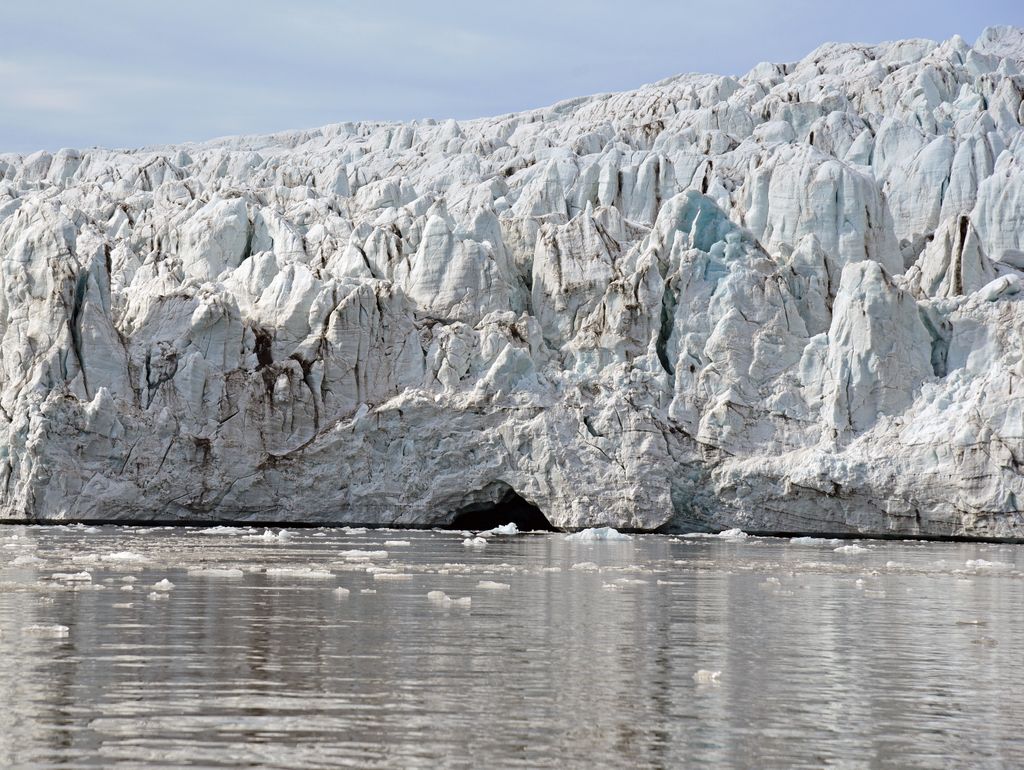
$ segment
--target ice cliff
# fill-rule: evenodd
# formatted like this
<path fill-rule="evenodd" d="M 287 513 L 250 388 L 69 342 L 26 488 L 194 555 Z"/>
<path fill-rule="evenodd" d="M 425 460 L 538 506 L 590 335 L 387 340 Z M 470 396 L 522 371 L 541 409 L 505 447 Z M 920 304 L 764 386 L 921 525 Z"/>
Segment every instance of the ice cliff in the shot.
<path fill-rule="evenodd" d="M 873 46 L 828 44 L 795 63 L 759 65 L 741 78 L 686 74 L 629 92 L 576 99 L 525 113 L 468 121 L 340 124 L 314 130 L 129 151 L 91 150 L 0 156 L 0 517 L 12 519 L 277 520 L 433 525 L 449 522 L 456 512 L 517 494 L 558 525 L 1024 537 L 1024 32 L 992 27 L 977 42 L 910 40 Z"/>

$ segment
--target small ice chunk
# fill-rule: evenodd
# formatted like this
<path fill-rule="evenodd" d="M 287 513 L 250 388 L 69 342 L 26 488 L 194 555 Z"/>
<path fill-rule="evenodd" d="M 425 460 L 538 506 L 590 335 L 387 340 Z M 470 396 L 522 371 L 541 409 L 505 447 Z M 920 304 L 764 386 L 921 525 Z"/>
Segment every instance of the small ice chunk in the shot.
<path fill-rule="evenodd" d="M 236 568 L 198 567 L 189 568 L 187 574 L 191 576 L 222 577 L 220 578 L 240 578 L 244 576 L 243 570 Z"/>
<path fill-rule="evenodd" d="M 130 584 L 126 585 L 121 586 L 120 590 L 127 592 L 133 591 L 134 590 L 134 586 Z"/>
<path fill-rule="evenodd" d="M 25 554 L 26 555 L 21 555 L 12 560 L 11 566 L 24 566 L 41 563 L 43 560 L 35 555 Z"/>
<path fill-rule="evenodd" d="M 719 669 L 714 671 L 705 669 L 700 669 L 692 675 L 695 682 L 705 684 L 714 683 L 718 682 L 722 672 Z"/>
<path fill-rule="evenodd" d="M 448 596 L 445 592 L 438 590 L 428 592 L 427 597 L 430 602 L 438 606 L 446 608 L 452 607 L 465 608 L 471 608 L 472 597 L 464 597 L 457 599 Z"/>
<path fill-rule="evenodd" d="M 352 549 L 339 552 L 339 556 L 349 561 L 370 561 L 388 559 L 388 551 L 382 550 L 371 551 L 367 550 Z"/>
<path fill-rule="evenodd" d="M 23 633 L 42 638 L 63 638 L 69 636 L 70 629 L 66 626 L 57 624 L 37 624 L 26 626 L 22 629 Z"/>
<path fill-rule="evenodd" d="M 467 538 L 463 540 L 463 546 L 468 547 L 479 548 L 486 547 L 487 543 L 485 538 L 477 536 L 478 537 Z"/>
<path fill-rule="evenodd" d="M 580 562 L 578 563 L 574 563 L 571 567 L 572 570 L 583 571 L 595 571 L 599 569 L 598 565 L 593 562 Z"/>
<path fill-rule="evenodd" d="M 750 536 L 747 533 L 738 528 L 731 528 L 718 533 L 717 537 L 721 539 L 736 540 L 741 540 Z"/>
<path fill-rule="evenodd" d="M 172 582 L 165 578 L 153 585 L 152 587 L 154 591 L 164 591 L 164 592 L 172 590 L 176 586 Z"/>
<path fill-rule="evenodd" d="M 839 545 L 840 541 L 837 539 L 829 539 L 805 536 L 791 538 L 789 542 L 796 545 Z"/>
<path fill-rule="evenodd" d="M 168 594 L 166 592 L 162 592 L 152 591 L 147 596 L 148 599 L 154 601 L 163 600 L 168 598 Z"/>
<path fill-rule="evenodd" d="M 411 546 L 411 541 L 405 540 L 386 540 L 384 543 L 385 548 L 394 547 L 406 547 Z"/>
<path fill-rule="evenodd" d="M 864 553 L 869 551 L 869 549 L 857 544 L 851 544 L 834 548 L 833 551 L 837 553 L 849 554 L 860 553 Z"/>
<path fill-rule="evenodd" d="M 263 533 L 258 535 L 253 534 L 245 535 L 245 538 L 250 539 L 258 540 L 266 542 L 284 542 L 291 538 L 289 534 L 286 530 L 281 530 L 275 534 L 271 529 L 265 529 Z"/>
<path fill-rule="evenodd" d="M 239 527 L 221 526 L 213 526 L 199 530 L 198 534 L 205 535 L 233 535 L 240 534 L 246 531 L 245 529 Z"/>
<path fill-rule="evenodd" d="M 296 568 L 284 567 L 272 567 L 266 569 L 266 575 L 273 577 L 291 577 L 305 579 L 329 579 L 335 577 L 330 571 L 308 567 L 300 567 Z"/>
<path fill-rule="evenodd" d="M 968 569 L 972 569 L 980 571 L 1004 571 L 1013 569 L 1013 565 L 1008 563 L 995 561 L 988 561 L 981 558 L 976 560 L 970 560 L 966 561 L 965 565 Z"/>
<path fill-rule="evenodd" d="M 478 581 L 477 587 L 482 589 L 495 590 L 508 590 L 511 588 L 510 584 L 486 580 Z"/>
<path fill-rule="evenodd" d="M 588 528 L 581 531 L 567 535 L 565 539 L 568 541 L 585 542 L 602 541 L 621 541 L 632 540 L 631 536 L 620 532 L 611 527 L 600 527 L 598 528 Z"/>
<path fill-rule="evenodd" d="M 336 587 L 333 591 L 334 596 L 339 599 L 343 599 L 348 598 L 350 594 L 350 590 L 346 588 L 342 587 Z"/>
<path fill-rule="evenodd" d="M 86 571 L 75 573 L 52 573 L 51 579 L 66 582 L 92 582 L 92 577 L 90 573 Z"/>
<path fill-rule="evenodd" d="M 373 579 L 376 581 L 394 581 L 407 580 L 413 577 L 411 574 L 406 573 L 381 571 L 373 573 Z"/>
<path fill-rule="evenodd" d="M 498 526 L 486 531 L 479 533 L 481 536 L 492 535 L 499 535 L 510 536 L 519 534 L 519 530 L 517 526 L 513 521 L 507 524 Z"/>
<path fill-rule="evenodd" d="M 144 556 L 130 551 L 123 551 L 102 555 L 100 559 L 106 562 L 128 563 L 135 562 L 142 562 L 146 560 Z"/>

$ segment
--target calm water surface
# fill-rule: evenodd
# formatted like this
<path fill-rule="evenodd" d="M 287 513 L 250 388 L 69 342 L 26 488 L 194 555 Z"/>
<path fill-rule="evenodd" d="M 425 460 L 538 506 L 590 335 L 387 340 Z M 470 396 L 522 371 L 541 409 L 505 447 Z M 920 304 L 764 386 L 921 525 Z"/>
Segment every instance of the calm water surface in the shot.
<path fill-rule="evenodd" d="M 870 542 L 836 552 L 849 542 L 638 536 L 627 542 L 574 543 L 555 533 L 493 538 L 485 548 L 465 547 L 461 533 L 336 530 L 224 530 L 6 526 L 0 530 L 0 761 L 2 767 L 585 767 L 1011 767 L 1024 765 L 1024 548 L 1009 545 Z M 431 590 L 472 601 L 469 608 L 426 597 Z"/>

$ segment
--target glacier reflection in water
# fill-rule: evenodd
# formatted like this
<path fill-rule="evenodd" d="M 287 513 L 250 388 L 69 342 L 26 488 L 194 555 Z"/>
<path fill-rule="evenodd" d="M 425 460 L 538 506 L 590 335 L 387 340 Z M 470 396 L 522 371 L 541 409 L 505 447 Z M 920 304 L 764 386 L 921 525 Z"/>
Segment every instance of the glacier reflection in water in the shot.
<path fill-rule="evenodd" d="M 464 547 L 462 533 L 390 531 L 7 526 L 0 529 L 0 765 L 23 767 L 205 766 L 366 767 L 464 766 L 469 767 L 705 766 L 764 767 L 1005 767 L 1024 757 L 1024 682 L 1018 647 L 1024 636 L 1024 549 L 1012 545 L 806 541 L 638 536 L 629 541 L 568 542 L 555 533 L 491 538 L 486 546 Z"/>

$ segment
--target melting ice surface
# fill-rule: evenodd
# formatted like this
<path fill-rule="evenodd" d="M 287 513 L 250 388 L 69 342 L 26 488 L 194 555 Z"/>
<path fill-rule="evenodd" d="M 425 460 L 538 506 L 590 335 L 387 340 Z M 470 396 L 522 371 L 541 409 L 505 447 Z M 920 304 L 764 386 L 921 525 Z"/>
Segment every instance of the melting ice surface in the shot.
<path fill-rule="evenodd" d="M 8 526 L 0 529 L 0 767 L 17 767 L 266 766 L 662 767 L 719 765 L 745 767 L 1000 767 L 1016 765 L 1024 754 L 1024 669 L 1018 659 L 1024 632 L 1024 548 L 1006 545 L 635 535 L 629 540 L 570 540 L 557 532 L 490 538 L 486 548 L 464 548 L 464 532 L 333 530 L 159 529 Z"/>

